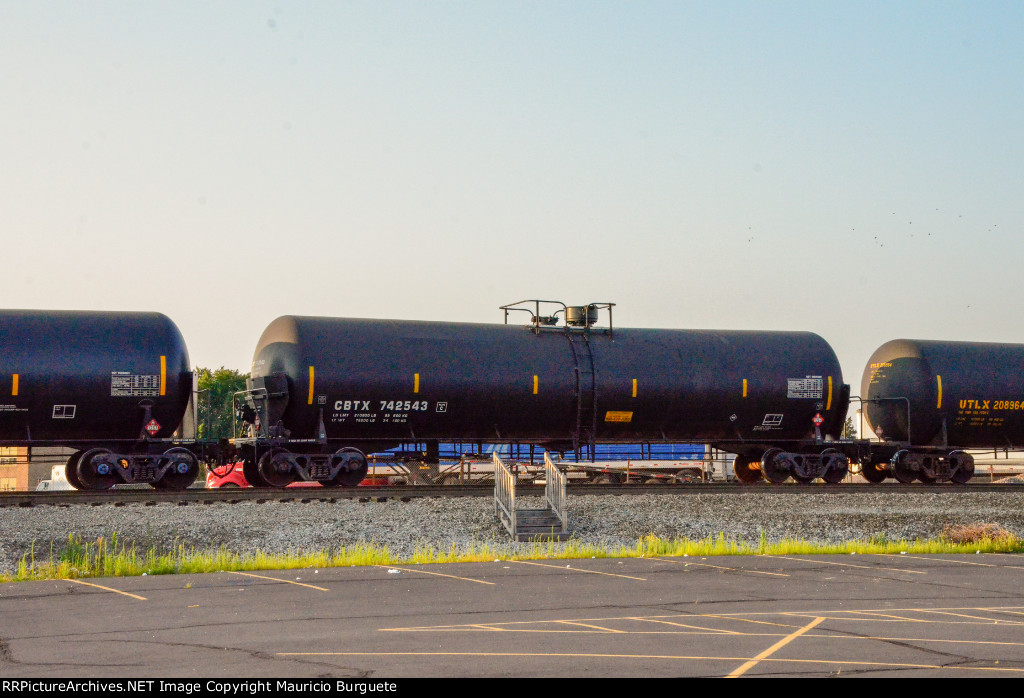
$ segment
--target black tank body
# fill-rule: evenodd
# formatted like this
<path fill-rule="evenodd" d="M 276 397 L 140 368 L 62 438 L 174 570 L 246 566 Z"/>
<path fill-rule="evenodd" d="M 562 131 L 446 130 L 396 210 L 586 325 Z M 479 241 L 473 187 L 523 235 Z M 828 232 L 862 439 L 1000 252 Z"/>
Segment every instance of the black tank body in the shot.
<path fill-rule="evenodd" d="M 23 310 L 1 310 L 0 315 L 0 441 L 51 441 L 62 442 L 137 439 L 148 424 L 148 437 L 169 438 L 181 423 L 193 386 L 187 350 L 180 331 L 170 319 L 158 313 Z"/>
<path fill-rule="evenodd" d="M 283 316 L 264 331 L 254 355 L 252 378 L 287 377 L 287 405 L 276 411 L 293 438 L 316 438 L 322 421 L 327 439 L 365 439 L 567 442 L 582 432 L 583 438 L 606 442 L 717 440 L 785 441 L 814 437 L 814 415 L 821 415 L 821 434 L 838 434 L 847 413 L 840 366 L 829 344 L 813 333 L 638 329 L 592 330 L 535 329 L 509 325 Z"/>
<path fill-rule="evenodd" d="M 1010 344 L 897 339 L 882 345 L 871 355 L 862 380 L 862 395 L 868 400 L 864 409 L 868 424 L 881 438 L 924 446 L 945 446 L 965 448 L 1024 447 L 1024 345 Z"/>

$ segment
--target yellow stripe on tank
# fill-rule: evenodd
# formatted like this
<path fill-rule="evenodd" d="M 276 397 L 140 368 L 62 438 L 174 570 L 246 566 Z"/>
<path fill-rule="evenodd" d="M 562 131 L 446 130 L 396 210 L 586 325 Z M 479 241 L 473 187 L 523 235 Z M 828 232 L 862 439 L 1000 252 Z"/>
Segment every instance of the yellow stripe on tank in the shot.
<path fill-rule="evenodd" d="M 745 399 L 748 395 L 748 381 L 747 379 L 743 379 L 743 391 L 742 395 Z"/>
<path fill-rule="evenodd" d="M 160 378 L 160 396 L 166 396 L 166 385 L 167 365 L 166 356 L 162 355 L 160 358 L 160 365 L 161 369 Z"/>
<path fill-rule="evenodd" d="M 938 392 L 937 409 L 941 409 L 942 405 L 942 386 L 941 375 L 936 375 L 937 380 Z"/>
<path fill-rule="evenodd" d="M 632 378 L 632 396 L 633 398 L 637 397 L 638 391 L 638 380 L 634 378 L 633 380 Z"/>
<path fill-rule="evenodd" d="M 18 396 L 19 390 L 19 374 L 13 374 L 12 381 L 12 396 Z"/>
<path fill-rule="evenodd" d="M 310 405 L 314 404 L 313 403 L 315 388 L 315 370 L 313 366 L 309 366 L 309 380 L 308 403 Z"/>
<path fill-rule="evenodd" d="M 420 374 L 415 372 L 414 377 L 414 393 L 419 393 L 420 385 Z"/>
<path fill-rule="evenodd" d="M 830 410 L 831 406 L 833 391 L 833 379 L 830 375 L 828 378 L 828 394 L 826 406 L 826 411 Z"/>
<path fill-rule="evenodd" d="M 533 394 L 538 394 L 539 390 L 539 379 L 538 375 L 533 375 Z"/>

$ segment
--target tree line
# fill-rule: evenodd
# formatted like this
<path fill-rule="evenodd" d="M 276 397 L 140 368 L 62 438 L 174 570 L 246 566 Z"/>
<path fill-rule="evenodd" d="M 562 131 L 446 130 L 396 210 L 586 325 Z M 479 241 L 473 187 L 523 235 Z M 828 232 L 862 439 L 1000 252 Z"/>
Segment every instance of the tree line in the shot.
<path fill-rule="evenodd" d="M 204 440 L 214 440 L 233 437 L 233 396 L 237 392 L 245 389 L 249 374 L 222 367 L 215 369 L 196 367 L 195 372 L 198 377 L 198 393 L 196 397 L 197 409 L 197 438 Z"/>

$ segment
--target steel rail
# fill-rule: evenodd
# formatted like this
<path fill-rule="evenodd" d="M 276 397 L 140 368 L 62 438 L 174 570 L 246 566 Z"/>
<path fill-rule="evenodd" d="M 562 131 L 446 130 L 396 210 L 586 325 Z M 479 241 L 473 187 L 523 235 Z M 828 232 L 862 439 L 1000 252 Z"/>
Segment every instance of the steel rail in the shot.
<path fill-rule="evenodd" d="M 162 491 L 138 488 L 97 491 L 0 492 L 0 508 L 46 506 L 84 506 L 142 504 L 208 505 L 219 503 L 256 502 L 329 502 L 341 500 L 376 501 L 399 500 L 403 501 L 431 497 L 493 497 L 494 485 L 432 486 L 411 486 L 336 488 L 295 488 L 287 489 L 253 488 L 188 489 L 183 491 Z M 819 484 L 803 485 L 792 483 L 773 485 L 766 483 L 700 483 L 696 484 L 611 484 L 595 485 L 569 484 L 567 490 L 570 496 L 618 496 L 641 495 L 679 496 L 709 494 L 750 495 L 851 494 L 857 495 L 880 494 L 935 494 L 1024 493 L 1024 484 L 992 484 L 978 483 L 965 485 L 941 484 L 930 485 L 889 483 L 875 484 Z M 544 497 L 544 485 L 517 485 L 517 493 L 521 496 Z"/>

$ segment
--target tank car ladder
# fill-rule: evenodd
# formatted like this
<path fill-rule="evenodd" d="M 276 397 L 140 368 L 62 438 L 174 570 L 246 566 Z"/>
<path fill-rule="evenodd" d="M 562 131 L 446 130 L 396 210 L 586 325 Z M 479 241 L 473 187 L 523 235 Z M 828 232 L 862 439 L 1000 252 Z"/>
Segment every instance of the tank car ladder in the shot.
<path fill-rule="evenodd" d="M 596 377 L 592 348 L 586 333 L 575 334 L 570 331 L 567 335 L 573 355 L 576 384 L 577 416 L 573 437 L 573 445 L 577 461 L 581 461 L 585 449 L 587 458 L 593 461 L 596 457 L 597 412 Z M 575 338 L 582 337 L 583 341 L 581 349 L 576 348 L 578 343 Z"/>
<path fill-rule="evenodd" d="M 545 509 L 518 509 L 516 503 L 516 476 L 495 452 L 493 458 L 495 469 L 495 511 L 502 523 L 513 539 L 520 542 L 537 541 L 563 541 L 569 538 L 568 526 L 566 485 L 567 481 L 566 475 L 557 468 L 545 452 Z"/>

